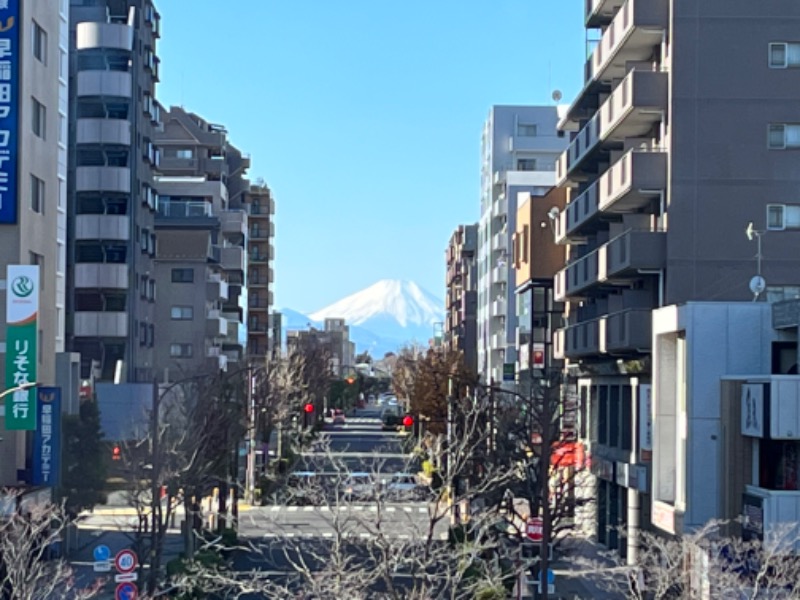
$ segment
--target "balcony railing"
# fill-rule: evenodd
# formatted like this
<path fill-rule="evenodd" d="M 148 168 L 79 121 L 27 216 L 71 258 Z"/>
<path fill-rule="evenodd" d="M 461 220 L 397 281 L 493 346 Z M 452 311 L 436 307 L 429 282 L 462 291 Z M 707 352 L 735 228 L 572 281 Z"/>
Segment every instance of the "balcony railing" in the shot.
<path fill-rule="evenodd" d="M 622 5 L 625 0 L 585 0 L 585 20 L 587 28 L 596 28 L 608 23 L 612 20 L 614 15 Z"/>
<path fill-rule="evenodd" d="M 212 207 L 210 203 L 203 201 L 180 201 L 160 200 L 158 208 L 158 212 L 159 216 L 169 218 L 209 218 L 213 216 Z"/>
<path fill-rule="evenodd" d="M 653 47 L 661 43 L 663 33 L 668 25 L 668 4 L 660 0 L 627 0 L 605 30 L 590 59 L 591 66 L 586 74 L 588 80 L 608 81 L 621 78 L 624 74 L 627 62 L 647 60 L 652 55 Z"/>
<path fill-rule="evenodd" d="M 652 314 L 650 309 L 629 309 L 606 316 L 605 333 L 606 331 L 605 350 L 609 353 L 613 354 L 628 353 L 647 353 L 651 350 Z"/>

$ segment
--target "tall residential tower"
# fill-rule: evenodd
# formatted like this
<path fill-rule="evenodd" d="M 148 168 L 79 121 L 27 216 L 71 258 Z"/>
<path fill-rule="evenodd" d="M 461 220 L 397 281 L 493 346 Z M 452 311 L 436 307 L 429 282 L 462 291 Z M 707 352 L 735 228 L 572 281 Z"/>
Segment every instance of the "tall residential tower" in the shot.
<path fill-rule="evenodd" d="M 567 137 L 557 133 L 558 109 L 554 106 L 493 106 L 483 129 L 481 144 L 481 213 L 478 232 L 478 301 L 477 316 L 478 370 L 487 384 L 493 382 L 499 384 L 504 378 L 504 365 L 510 365 L 511 373 L 506 372 L 506 380 L 514 380 L 513 368 L 516 362 L 516 339 L 517 326 L 514 283 L 514 272 L 511 254 L 511 239 L 516 226 L 517 194 L 524 191 L 543 196 L 554 185 L 556 161 L 560 152 L 566 147 Z"/>

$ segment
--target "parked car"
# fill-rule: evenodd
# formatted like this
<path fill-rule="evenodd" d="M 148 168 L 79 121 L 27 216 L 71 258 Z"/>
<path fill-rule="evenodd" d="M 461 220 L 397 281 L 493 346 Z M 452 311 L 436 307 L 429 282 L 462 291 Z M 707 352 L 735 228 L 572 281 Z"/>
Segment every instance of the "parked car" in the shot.
<path fill-rule="evenodd" d="M 395 407 L 391 407 L 384 410 L 381 415 L 382 425 L 382 430 L 386 431 L 397 430 L 401 425 L 401 417 Z"/>
<path fill-rule="evenodd" d="M 339 409 L 334 409 L 332 417 L 334 425 L 339 424 L 345 425 L 346 421 L 345 414 L 343 410 Z"/>
<path fill-rule="evenodd" d="M 284 501 L 287 505 L 308 505 L 317 504 L 320 499 L 320 491 L 316 473 L 311 471 L 295 471 L 290 474 L 287 480 Z"/>

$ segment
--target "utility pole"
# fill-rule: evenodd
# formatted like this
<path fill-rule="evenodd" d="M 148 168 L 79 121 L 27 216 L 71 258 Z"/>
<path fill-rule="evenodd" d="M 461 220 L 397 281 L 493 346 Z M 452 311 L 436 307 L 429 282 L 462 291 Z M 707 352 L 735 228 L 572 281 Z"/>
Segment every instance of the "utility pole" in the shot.
<path fill-rule="evenodd" d="M 253 505 L 255 500 L 255 463 L 256 459 L 255 448 L 255 444 L 256 414 L 253 393 L 253 384 L 254 380 L 252 364 L 248 364 L 246 372 L 247 382 L 248 429 L 246 477 L 246 500 L 248 504 Z"/>
<path fill-rule="evenodd" d="M 159 419 L 160 397 L 158 380 L 154 378 L 153 383 L 152 412 L 151 421 L 152 434 L 151 438 L 152 464 L 151 491 L 151 523 L 150 566 L 148 588 L 150 595 L 154 595 L 156 591 L 159 559 L 157 555 L 158 537 L 161 524 L 160 513 L 160 489 L 159 482 L 161 469 L 159 442 L 160 435 L 159 428 Z M 187 518 L 186 527 L 190 526 Z"/>

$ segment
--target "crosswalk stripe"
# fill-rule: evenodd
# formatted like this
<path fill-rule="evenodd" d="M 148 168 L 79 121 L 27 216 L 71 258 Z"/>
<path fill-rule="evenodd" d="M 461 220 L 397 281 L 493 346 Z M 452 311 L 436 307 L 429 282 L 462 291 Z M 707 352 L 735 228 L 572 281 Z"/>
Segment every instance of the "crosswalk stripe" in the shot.
<path fill-rule="evenodd" d="M 275 505 L 271 507 L 271 511 L 276 512 L 280 510 L 281 508 L 281 506 L 277 505 Z"/>
<path fill-rule="evenodd" d="M 396 507 L 395 507 L 389 506 L 391 507 L 387 507 L 386 510 L 388 512 L 394 512 L 396 511 Z"/>
<path fill-rule="evenodd" d="M 323 532 L 322 536 L 328 538 L 333 537 L 333 532 Z"/>
<path fill-rule="evenodd" d="M 404 511 L 409 513 L 412 512 L 412 508 L 410 507 L 403 507 L 403 509 Z"/>
<path fill-rule="evenodd" d="M 312 506 L 306 506 L 303 508 L 304 512 L 311 512 L 316 507 Z"/>
<path fill-rule="evenodd" d="M 287 508 L 288 512 L 296 512 L 299 508 L 300 507 L 294 506 L 290 506 L 288 507 Z"/>

